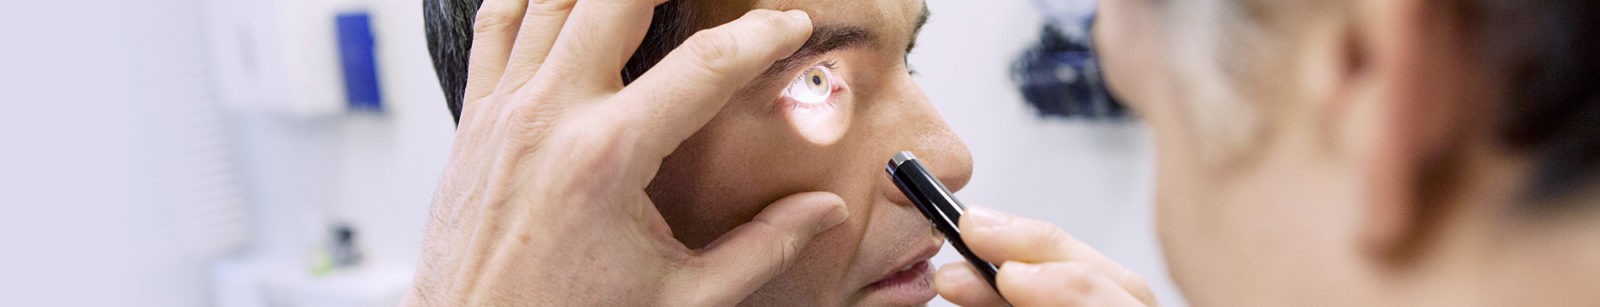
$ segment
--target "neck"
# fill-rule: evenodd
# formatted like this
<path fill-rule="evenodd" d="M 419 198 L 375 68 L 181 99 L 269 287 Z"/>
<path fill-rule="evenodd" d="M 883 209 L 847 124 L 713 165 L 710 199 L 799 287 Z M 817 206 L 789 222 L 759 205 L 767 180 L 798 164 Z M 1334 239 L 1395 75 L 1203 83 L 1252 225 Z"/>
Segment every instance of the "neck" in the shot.
<path fill-rule="evenodd" d="M 1423 261 L 1417 263 L 1414 297 L 1422 305 L 1536 305 L 1600 305 L 1600 293 L 1594 286 L 1600 284 L 1600 205 L 1600 186 L 1589 186 L 1557 202 L 1533 204 L 1520 201 L 1528 173 L 1524 163 L 1508 162 L 1516 159 L 1465 159 L 1484 162 L 1462 168 L 1472 170 L 1462 175 L 1461 190 L 1452 191 L 1448 207 L 1454 208 L 1439 221 Z"/>
<path fill-rule="evenodd" d="M 1600 293 L 1595 287 L 1600 284 L 1600 209 L 1592 204 L 1600 203 L 1600 198 L 1586 196 L 1589 208 L 1565 207 L 1557 212 L 1530 214 L 1509 219 L 1515 219 L 1502 228 L 1504 233 L 1495 243 L 1501 247 L 1484 263 L 1486 276 L 1479 280 L 1482 293 L 1493 295 L 1491 302 L 1520 305 L 1600 305 Z"/>

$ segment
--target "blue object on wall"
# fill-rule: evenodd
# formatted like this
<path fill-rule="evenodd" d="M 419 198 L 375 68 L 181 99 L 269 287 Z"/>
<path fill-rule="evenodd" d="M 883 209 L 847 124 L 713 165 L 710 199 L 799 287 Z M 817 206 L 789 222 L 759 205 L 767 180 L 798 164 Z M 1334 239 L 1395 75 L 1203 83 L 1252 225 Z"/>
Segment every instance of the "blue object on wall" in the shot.
<path fill-rule="evenodd" d="M 370 13 L 363 11 L 342 13 L 336 16 L 336 29 L 348 106 L 352 111 L 360 110 L 382 112 L 382 101 L 379 88 L 378 73 L 376 65 L 374 37 L 371 27 Z"/>
<path fill-rule="evenodd" d="M 1042 28 L 1038 42 L 1029 48 L 1012 63 L 1011 76 L 1026 100 L 1033 106 L 1040 116 L 1083 120 L 1106 121 L 1117 121 L 1130 119 L 1133 114 L 1108 90 L 1098 56 L 1095 51 L 1092 36 L 1095 14 L 1095 2 L 1088 0 L 1041 0 L 1034 2 L 1045 15 L 1047 22 Z"/>

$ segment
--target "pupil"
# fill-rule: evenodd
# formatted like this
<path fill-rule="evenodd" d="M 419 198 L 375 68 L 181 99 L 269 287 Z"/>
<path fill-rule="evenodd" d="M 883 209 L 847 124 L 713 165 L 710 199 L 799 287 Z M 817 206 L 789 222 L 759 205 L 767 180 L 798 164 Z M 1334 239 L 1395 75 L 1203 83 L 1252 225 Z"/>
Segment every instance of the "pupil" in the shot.
<path fill-rule="evenodd" d="M 812 82 L 812 83 L 820 85 L 821 84 L 821 80 L 820 76 L 813 76 L 811 80 Z"/>

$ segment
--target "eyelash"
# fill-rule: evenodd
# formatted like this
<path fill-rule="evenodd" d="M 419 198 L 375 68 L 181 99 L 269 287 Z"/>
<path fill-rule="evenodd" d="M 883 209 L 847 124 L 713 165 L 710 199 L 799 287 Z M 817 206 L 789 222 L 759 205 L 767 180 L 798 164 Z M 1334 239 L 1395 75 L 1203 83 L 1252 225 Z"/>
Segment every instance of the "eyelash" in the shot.
<path fill-rule="evenodd" d="M 826 68 L 831 71 L 837 69 L 837 59 L 826 59 L 815 65 L 821 67 Z"/>

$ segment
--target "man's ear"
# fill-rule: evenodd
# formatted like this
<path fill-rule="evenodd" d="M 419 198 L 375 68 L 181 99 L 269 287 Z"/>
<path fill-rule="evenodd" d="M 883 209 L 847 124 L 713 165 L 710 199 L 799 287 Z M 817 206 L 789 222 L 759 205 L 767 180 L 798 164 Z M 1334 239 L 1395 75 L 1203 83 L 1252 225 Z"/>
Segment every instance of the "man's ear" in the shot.
<path fill-rule="evenodd" d="M 1438 230 L 1440 220 L 1452 209 L 1441 198 L 1451 186 L 1459 150 L 1473 129 L 1470 108 L 1482 91 L 1471 90 L 1475 59 L 1467 38 L 1473 35 L 1465 25 L 1467 5 L 1461 0 L 1360 0 L 1353 3 L 1351 28 L 1344 47 L 1348 58 L 1344 90 L 1347 96 L 1340 120 L 1343 146 L 1358 168 L 1362 223 L 1356 226 L 1358 245 L 1376 260 L 1391 265 L 1405 265 L 1423 252 Z"/>

